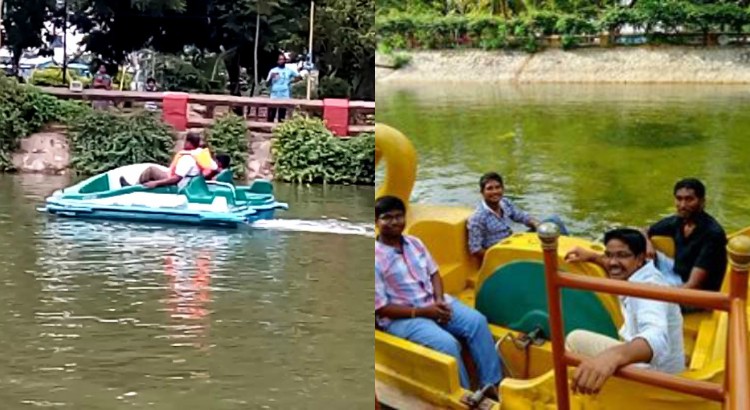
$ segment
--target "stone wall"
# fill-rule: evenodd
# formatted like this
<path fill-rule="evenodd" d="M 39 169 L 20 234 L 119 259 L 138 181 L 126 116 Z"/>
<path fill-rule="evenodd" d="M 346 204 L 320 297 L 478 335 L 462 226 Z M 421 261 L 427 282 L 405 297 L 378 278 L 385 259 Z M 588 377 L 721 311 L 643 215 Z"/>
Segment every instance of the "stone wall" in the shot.
<path fill-rule="evenodd" d="M 65 127 L 51 127 L 21 140 L 20 148 L 13 156 L 13 164 L 19 172 L 26 173 L 61 174 L 68 173 L 70 166 L 70 156 Z M 249 144 L 251 148 L 247 163 L 248 177 L 251 180 L 259 178 L 273 180 L 273 160 L 271 152 L 272 134 L 254 133 L 248 132 Z M 182 148 L 184 132 L 178 138 L 175 144 L 175 151 Z M 201 132 L 203 130 L 197 129 L 193 131 Z"/>
<path fill-rule="evenodd" d="M 51 127 L 42 132 L 36 133 L 20 141 L 20 147 L 18 151 L 13 154 L 13 163 L 15 167 L 19 172 L 52 174 L 64 174 L 68 171 L 70 164 L 70 158 L 68 142 L 64 128 L 59 128 Z"/>
<path fill-rule="evenodd" d="M 569 51 L 551 49 L 534 54 L 514 51 L 448 50 L 411 52 L 411 63 L 402 69 L 375 68 L 378 82 L 469 82 L 570 83 L 682 83 L 739 84 L 750 83 L 750 47 L 666 47 L 630 47 L 581 49 Z M 387 66 L 387 56 L 376 56 L 376 61 L 383 61 Z"/>

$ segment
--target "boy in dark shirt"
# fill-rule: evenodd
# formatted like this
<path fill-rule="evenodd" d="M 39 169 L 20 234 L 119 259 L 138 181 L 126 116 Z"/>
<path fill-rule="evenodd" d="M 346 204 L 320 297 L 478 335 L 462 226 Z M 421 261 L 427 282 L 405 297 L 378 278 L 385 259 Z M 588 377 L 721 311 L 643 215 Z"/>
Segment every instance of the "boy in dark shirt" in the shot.
<path fill-rule="evenodd" d="M 677 213 L 650 226 L 647 231 L 648 244 L 647 251 L 650 257 L 656 257 L 658 267 L 671 284 L 691 289 L 719 291 L 724 277 L 727 265 L 726 247 L 727 243 L 725 231 L 715 219 L 704 211 L 705 203 L 705 187 L 701 181 L 693 178 L 687 178 L 677 182 L 674 188 L 674 194 Z M 674 260 L 659 252 L 655 252 L 650 239 L 654 236 L 666 236 L 674 239 L 675 249 Z"/>

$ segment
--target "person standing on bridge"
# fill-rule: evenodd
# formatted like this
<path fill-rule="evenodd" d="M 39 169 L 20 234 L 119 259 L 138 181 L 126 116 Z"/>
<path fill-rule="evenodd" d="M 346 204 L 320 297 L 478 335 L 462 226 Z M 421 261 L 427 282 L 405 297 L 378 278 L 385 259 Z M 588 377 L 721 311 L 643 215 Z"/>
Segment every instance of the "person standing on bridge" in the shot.
<path fill-rule="evenodd" d="M 286 58 L 284 54 L 280 54 L 277 61 L 277 66 L 270 70 L 267 80 L 270 90 L 270 99 L 291 99 L 291 84 L 302 79 L 299 73 L 291 69 L 286 67 Z M 274 122 L 278 112 L 278 121 L 283 122 L 286 116 L 286 108 L 268 107 L 267 113 L 267 118 L 268 122 Z"/>

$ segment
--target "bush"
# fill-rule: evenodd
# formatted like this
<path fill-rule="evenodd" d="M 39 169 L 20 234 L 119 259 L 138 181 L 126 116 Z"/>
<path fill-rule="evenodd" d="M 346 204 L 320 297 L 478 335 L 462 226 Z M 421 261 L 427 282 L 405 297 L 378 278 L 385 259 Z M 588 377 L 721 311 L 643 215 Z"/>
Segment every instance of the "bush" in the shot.
<path fill-rule="evenodd" d="M 296 116 L 273 130 L 275 137 L 272 150 L 275 160 L 275 173 L 278 178 L 288 182 L 315 183 L 374 184 L 374 135 L 363 135 L 347 140 L 338 139 L 326 128 L 321 120 L 300 116 Z"/>
<path fill-rule="evenodd" d="M 399 53 L 395 53 L 392 57 L 394 66 L 395 69 L 399 69 L 404 67 L 410 64 L 412 58 L 409 54 L 402 52 L 397 52 Z"/>
<path fill-rule="evenodd" d="M 328 77 L 324 77 L 319 80 L 318 91 L 319 98 L 349 98 L 351 90 L 351 88 L 348 82 L 340 78 L 329 76 Z"/>
<path fill-rule="evenodd" d="M 155 69 L 156 73 L 155 76 L 159 83 L 161 88 L 166 91 L 174 91 L 204 93 L 221 93 L 225 91 L 224 86 L 221 82 L 212 81 L 209 73 L 207 73 L 194 66 L 191 62 L 184 60 L 178 56 L 168 55 L 158 59 Z"/>
<path fill-rule="evenodd" d="M 247 132 L 247 126 L 245 120 L 241 117 L 230 113 L 216 120 L 208 129 L 206 135 L 206 141 L 208 146 L 214 154 L 223 153 L 228 154 L 231 158 L 231 168 L 236 178 L 243 179 L 246 177 L 246 167 L 249 151 Z"/>
<path fill-rule="evenodd" d="M 51 86 L 55 87 L 68 85 L 63 82 L 62 75 L 63 71 L 61 67 L 46 67 L 48 68 L 34 70 L 29 80 L 29 84 L 40 86 Z M 80 81 L 84 87 L 88 87 L 91 83 L 91 78 L 78 75 L 75 70 L 67 69 L 67 79 L 68 83 L 71 81 Z"/>
<path fill-rule="evenodd" d="M 538 50 L 537 41 L 538 36 L 561 35 L 568 36 L 564 43 L 568 49 L 578 43 L 571 36 L 597 33 L 602 29 L 614 32 L 625 26 L 631 26 L 648 34 L 655 33 L 668 33 L 672 38 L 666 39 L 662 36 L 654 37 L 655 41 L 677 42 L 681 41 L 674 33 L 699 30 L 705 33 L 732 30 L 742 33 L 750 24 L 750 9 L 732 2 L 711 2 L 687 0 L 640 0 L 632 8 L 618 5 L 602 8 L 580 4 L 580 7 L 549 10 L 536 10 L 518 15 L 510 20 L 488 15 L 439 15 L 435 14 L 407 15 L 399 13 L 375 16 L 379 43 L 387 50 L 410 48 L 441 49 L 460 47 L 480 47 L 484 49 L 515 47 L 531 52 Z"/>
<path fill-rule="evenodd" d="M 39 89 L 31 86 L 19 84 L 16 79 L 0 75 L 0 171 L 13 171 L 12 160 L 12 154 L 18 147 L 20 139 L 40 130 L 46 124 L 52 122 L 61 122 L 67 124 L 73 122 L 83 113 L 91 109 L 79 103 L 60 100 L 50 95 L 42 93 Z"/>
<path fill-rule="evenodd" d="M 129 117 L 121 116 L 105 111 L 90 111 L 69 127 L 69 143 L 71 154 L 71 165 L 76 172 L 86 175 L 95 175 L 122 166 L 138 163 L 150 162 L 157 163 L 169 163 L 174 146 L 174 140 L 172 129 L 151 112 L 145 112 Z"/>

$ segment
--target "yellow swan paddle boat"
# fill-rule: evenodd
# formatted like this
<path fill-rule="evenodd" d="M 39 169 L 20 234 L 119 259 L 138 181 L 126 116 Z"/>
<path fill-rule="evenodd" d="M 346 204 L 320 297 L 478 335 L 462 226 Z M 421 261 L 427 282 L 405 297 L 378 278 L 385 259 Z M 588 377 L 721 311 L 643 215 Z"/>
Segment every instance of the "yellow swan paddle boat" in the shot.
<path fill-rule="evenodd" d="M 581 328 L 616 337 L 623 320 L 616 295 L 566 287 L 559 292 L 547 292 L 546 283 L 556 283 L 558 269 L 570 278 L 606 278 L 604 271 L 593 264 L 566 264 L 563 256 L 576 245 L 602 251 L 603 245 L 583 239 L 556 235 L 552 228 L 540 233 L 517 233 L 488 250 L 481 264 L 468 253 L 465 223 L 473 209 L 408 203 L 416 179 L 417 157 L 411 142 L 400 132 L 384 124 L 376 124 L 376 163 L 385 162 L 385 176 L 375 196 L 393 195 L 402 199 L 407 206 L 407 225 L 405 233 L 419 237 L 429 249 L 438 264 L 446 292 L 473 306 L 487 317 L 503 361 L 505 377 L 500 386 L 501 403 L 485 399 L 476 407 L 499 410 L 556 409 L 598 409 L 607 410 L 654 409 L 667 410 L 750 409 L 749 394 L 747 332 L 747 272 L 750 255 L 750 227 L 729 236 L 730 272 L 726 275 L 722 293 L 709 296 L 721 310 L 684 315 L 684 335 L 687 370 L 680 375 L 672 376 L 626 367 L 609 380 L 597 396 L 579 396 L 568 392 L 567 377 L 556 378 L 554 373 L 571 376 L 575 359 L 562 351 L 562 335 Z M 467 409 L 475 393 L 461 388 L 456 361 L 451 357 L 375 329 L 375 368 L 377 400 L 389 407 L 407 410 L 431 408 Z M 655 247 L 668 254 L 673 254 L 673 244 L 666 238 L 654 238 Z M 695 300 L 683 290 L 666 290 L 675 301 Z M 556 305 L 562 308 L 564 321 L 547 307 Z M 542 239 L 546 240 L 548 258 L 546 267 Z M 562 296 L 557 302 L 548 303 L 553 294 Z M 464 355 L 470 373 L 472 368 L 470 356 Z M 556 334 L 558 347 L 554 353 L 552 347 Z M 599 291 L 615 292 L 611 289 L 594 288 Z M 600 280 L 596 284 L 614 281 Z"/>

